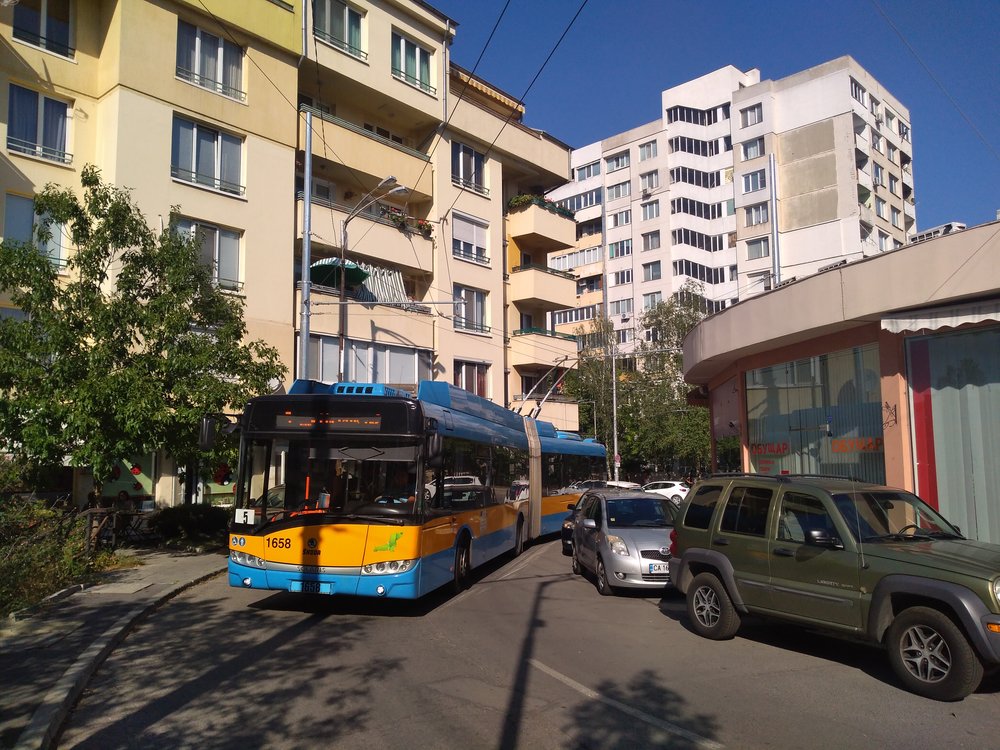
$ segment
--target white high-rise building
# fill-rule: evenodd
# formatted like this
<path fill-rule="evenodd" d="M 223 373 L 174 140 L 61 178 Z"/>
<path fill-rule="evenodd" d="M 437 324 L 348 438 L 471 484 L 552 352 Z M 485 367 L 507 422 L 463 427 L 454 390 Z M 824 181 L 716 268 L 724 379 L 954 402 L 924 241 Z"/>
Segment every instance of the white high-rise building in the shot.
<path fill-rule="evenodd" d="M 706 309 L 712 313 L 791 279 L 814 273 L 830 265 L 894 249 L 915 234 L 910 123 L 908 110 L 850 57 L 842 57 L 777 81 L 760 80 L 759 70 L 741 71 L 731 65 L 662 92 L 661 119 L 573 151 L 572 161 L 574 181 L 550 193 L 548 197 L 577 212 L 578 248 L 551 258 L 555 267 L 578 275 L 578 307 L 554 313 L 553 322 L 559 330 L 571 331 L 603 309 L 614 322 L 622 348 L 645 334 L 639 325 L 643 312 L 681 289 L 690 278 L 703 284 Z"/>

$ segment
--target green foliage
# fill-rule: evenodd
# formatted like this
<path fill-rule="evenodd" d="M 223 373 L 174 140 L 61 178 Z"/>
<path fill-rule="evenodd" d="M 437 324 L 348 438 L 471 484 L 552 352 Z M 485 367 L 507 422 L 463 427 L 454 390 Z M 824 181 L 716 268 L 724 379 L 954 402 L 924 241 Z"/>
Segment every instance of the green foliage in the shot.
<path fill-rule="evenodd" d="M 268 390 L 268 382 L 285 375 L 276 350 L 259 341 L 247 341 L 242 298 L 217 288 L 200 256 L 199 242 L 176 231 L 175 216 L 166 231 L 155 235 L 127 190 L 101 182 L 99 170 L 89 165 L 82 170 L 83 199 L 70 190 L 49 184 L 35 199 L 35 212 L 44 218 L 37 234 L 40 243 L 57 230 L 69 235 L 73 248 L 63 276 L 34 245 L 6 241 L 0 244 L 0 286 L 27 317 L 0 320 L 0 434 L 17 459 L 33 466 L 61 464 L 66 456 L 73 466 L 92 466 L 98 483 L 123 456 L 140 455 L 161 447 L 183 464 L 197 457 L 198 425 L 203 414 L 222 412 Z"/>
<path fill-rule="evenodd" d="M 184 545 L 201 544 L 224 543 L 229 517 L 229 509 L 203 504 L 193 504 L 164 508 L 155 513 L 149 521 L 150 529 L 161 538 L 163 542 L 169 546 L 180 544 Z"/>
<path fill-rule="evenodd" d="M 49 507 L 42 501 L 21 496 L 8 496 L 0 500 L 0 616 L 33 604 L 50 594 L 71 584 L 89 580 L 96 571 L 106 566 L 109 561 L 102 556 L 92 557 L 86 551 L 86 521 L 84 517 L 73 512 Z"/>
<path fill-rule="evenodd" d="M 683 379 L 683 341 L 692 328 L 703 318 L 701 287 L 691 281 L 678 295 L 646 312 L 637 326 L 637 332 L 651 331 L 651 341 L 637 333 L 634 352 L 627 355 L 619 354 L 612 322 L 606 318 L 595 319 L 588 334 L 593 346 L 581 353 L 578 367 L 567 380 L 566 392 L 587 405 L 581 409 L 580 423 L 582 431 L 594 422 L 592 409 L 596 409 L 599 440 L 609 448 L 609 460 L 613 461 L 613 415 L 617 413 L 618 433 L 618 450 L 622 457 L 623 466 L 658 471 L 696 471 L 707 466 L 710 459 L 710 427 L 707 409 L 687 405 L 686 394 L 689 389 Z"/>

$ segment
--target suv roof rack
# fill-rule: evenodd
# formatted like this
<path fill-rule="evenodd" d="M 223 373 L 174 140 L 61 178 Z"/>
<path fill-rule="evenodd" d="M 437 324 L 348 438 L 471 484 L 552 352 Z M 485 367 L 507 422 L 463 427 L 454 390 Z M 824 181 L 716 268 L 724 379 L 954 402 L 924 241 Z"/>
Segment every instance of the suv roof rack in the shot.
<path fill-rule="evenodd" d="M 707 478 L 736 478 L 743 477 L 757 479 L 767 479 L 782 482 L 786 482 L 795 479 L 835 479 L 860 483 L 872 483 L 867 480 L 856 477 L 830 474 L 810 473 L 781 474 L 775 475 L 750 472 L 717 472 L 712 474 Z"/>

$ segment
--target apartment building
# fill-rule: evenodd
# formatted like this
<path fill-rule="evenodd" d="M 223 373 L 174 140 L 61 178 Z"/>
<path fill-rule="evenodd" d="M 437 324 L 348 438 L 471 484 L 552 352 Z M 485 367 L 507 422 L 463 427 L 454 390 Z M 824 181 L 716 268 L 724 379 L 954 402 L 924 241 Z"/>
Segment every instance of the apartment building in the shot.
<path fill-rule="evenodd" d="M 541 195 L 569 178 L 569 147 L 523 124 L 524 109 L 515 99 L 451 63 L 449 49 L 456 23 L 424 2 L 409 0 L 266 2 L 165 0 L 24 0 L 0 9 L 0 31 L 6 43 L 2 75 L 5 138 L 0 236 L 27 239 L 32 229 L 32 196 L 50 182 L 78 189 L 83 165 L 97 164 L 106 180 L 129 188 L 151 225 L 179 206 L 182 231 L 197 232 L 219 286 L 245 298 L 248 333 L 276 347 L 293 377 L 374 381 L 412 388 L 422 379 L 447 380 L 505 405 L 575 351 L 575 342 L 546 330 L 545 314 L 573 303 L 574 280 L 549 269 L 548 256 L 573 245 L 574 221 L 541 201 L 514 197 Z M 126 488 L 168 505 L 179 500 L 178 473 L 166 457 L 139 461 L 147 470 Z M 575 428 L 576 410 L 559 404 L 548 417 L 564 428 Z M 62 265 L 73 249 L 59 233 L 47 253 Z M 208 485 L 207 492 L 227 492 L 229 488 Z"/>
<path fill-rule="evenodd" d="M 601 306 L 615 324 L 618 342 L 626 352 L 636 338 L 648 335 L 638 324 L 643 312 L 680 290 L 688 279 L 703 284 L 705 310 L 712 313 L 792 279 L 809 275 L 827 266 L 876 254 L 905 244 L 915 231 L 910 120 L 908 110 L 850 57 L 843 57 L 777 81 L 761 81 L 759 70 L 742 71 L 728 66 L 661 92 L 661 119 L 573 151 L 574 181 L 548 195 L 560 205 L 578 211 L 578 243 L 573 252 L 554 255 L 553 267 L 579 275 L 581 296 L 575 308 L 554 313 L 555 330 L 572 330 Z"/>

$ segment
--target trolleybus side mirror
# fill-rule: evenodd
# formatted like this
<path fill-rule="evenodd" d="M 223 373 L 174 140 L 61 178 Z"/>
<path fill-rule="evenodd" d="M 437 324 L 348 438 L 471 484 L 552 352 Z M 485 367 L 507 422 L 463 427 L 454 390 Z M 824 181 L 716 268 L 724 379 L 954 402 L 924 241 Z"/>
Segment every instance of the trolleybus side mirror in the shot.
<path fill-rule="evenodd" d="M 219 421 L 217 417 L 212 415 L 207 415 L 202 418 L 200 426 L 198 445 L 200 450 L 205 451 L 211 450 L 215 444 L 218 432 Z"/>
<path fill-rule="evenodd" d="M 443 437 L 439 434 L 429 434 L 427 437 L 427 449 L 425 459 L 425 465 L 431 468 L 440 468 L 443 464 L 444 453 L 443 448 Z"/>

